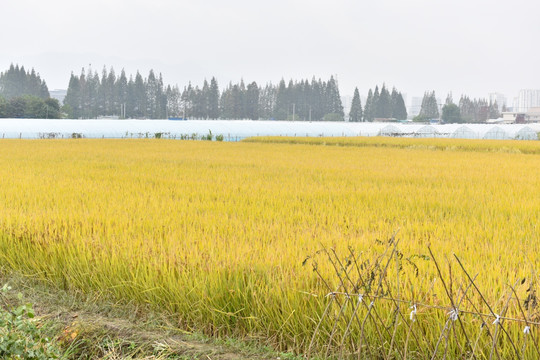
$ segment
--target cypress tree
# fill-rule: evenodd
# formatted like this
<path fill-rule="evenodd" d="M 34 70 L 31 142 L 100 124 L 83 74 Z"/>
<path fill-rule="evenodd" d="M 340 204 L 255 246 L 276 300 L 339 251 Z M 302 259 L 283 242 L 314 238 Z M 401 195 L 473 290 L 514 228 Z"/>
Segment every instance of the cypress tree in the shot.
<path fill-rule="evenodd" d="M 379 89 L 377 84 L 373 93 L 373 96 L 371 106 L 371 117 L 373 121 L 376 118 L 380 118 L 379 103 L 380 94 Z"/>
<path fill-rule="evenodd" d="M 251 82 L 253 83 L 248 84 L 246 91 L 245 97 L 246 103 L 246 114 L 245 114 L 248 119 L 255 120 L 259 119 L 259 98 L 260 90 L 256 82 Z"/>
<path fill-rule="evenodd" d="M 76 119 L 82 116 L 81 112 L 82 106 L 81 91 L 81 87 L 79 77 L 75 76 L 72 71 L 70 78 L 66 96 L 64 99 L 64 103 L 65 109 L 69 118 Z"/>
<path fill-rule="evenodd" d="M 210 83 L 210 87 L 208 95 L 208 114 L 210 119 L 218 119 L 220 115 L 219 112 L 219 99 L 220 97 L 218 83 L 214 76 L 212 78 Z"/>
<path fill-rule="evenodd" d="M 423 120 L 435 119 L 439 119 L 439 113 L 438 106 L 434 90 L 431 92 L 426 92 L 424 95 L 419 116 Z"/>
<path fill-rule="evenodd" d="M 362 121 L 362 109 L 360 97 L 359 92 L 357 86 L 354 91 L 353 99 L 352 100 L 351 107 L 349 115 L 349 121 L 352 122 L 358 122 Z"/>
<path fill-rule="evenodd" d="M 377 118 L 381 118 L 386 119 L 392 118 L 392 104 L 390 94 L 386 87 L 383 83 L 377 104 Z"/>
<path fill-rule="evenodd" d="M 367 122 L 372 122 L 374 118 L 373 115 L 373 92 L 370 88 L 368 94 L 366 101 L 364 109 L 364 121 Z"/>
<path fill-rule="evenodd" d="M 274 111 L 274 118 L 280 120 L 286 120 L 288 115 L 288 105 L 289 107 L 288 98 L 288 94 L 284 79 L 281 79 L 277 89 L 276 96 L 276 103 Z"/>
<path fill-rule="evenodd" d="M 50 98 L 50 95 L 46 84 L 35 71 L 34 69 L 28 72 L 25 70 L 24 66 L 19 67 L 18 65 L 14 66 L 12 63 L 7 71 L 0 73 L 0 96 L 4 97 L 7 101 L 12 98 L 19 97 L 26 95 L 37 97 L 44 100 Z"/>
<path fill-rule="evenodd" d="M 147 117 L 147 101 L 146 86 L 141 74 L 137 71 L 134 82 L 133 90 L 134 94 L 134 114 L 133 116 L 137 118 L 142 118 Z"/>
<path fill-rule="evenodd" d="M 403 97 L 401 93 L 399 92 L 394 88 L 392 92 L 392 117 L 395 119 L 402 120 L 406 120 L 407 118 L 407 112 Z"/>
<path fill-rule="evenodd" d="M 120 76 L 115 84 L 115 89 L 116 97 L 117 101 L 116 106 L 121 116 L 127 116 L 128 88 L 128 81 L 124 69 L 122 69 Z"/>

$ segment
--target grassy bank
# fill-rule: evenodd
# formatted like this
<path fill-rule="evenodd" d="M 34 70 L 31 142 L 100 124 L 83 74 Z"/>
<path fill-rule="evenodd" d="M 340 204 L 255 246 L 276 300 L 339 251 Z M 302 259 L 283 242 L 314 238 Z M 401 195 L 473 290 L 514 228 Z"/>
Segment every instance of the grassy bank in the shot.
<path fill-rule="evenodd" d="M 255 359 L 296 359 L 290 354 L 278 353 L 245 340 L 226 338 L 210 338 L 200 333 L 183 331 L 177 328 L 172 320 L 160 312 L 153 312 L 147 306 L 138 304 L 121 304 L 102 297 L 97 294 L 88 294 L 60 289 L 51 284 L 15 272 L 0 270 L 0 283 L 5 284 L 9 290 L 1 292 L 1 312 L 13 311 L 25 307 L 25 314 L 19 317 L 18 324 L 24 323 L 18 333 L 20 339 L 35 339 L 34 344 L 40 344 L 49 351 L 43 352 L 44 358 L 56 358 L 65 360 L 100 359 L 175 359 L 179 360 L 198 359 L 232 360 Z M 26 350 L 21 358 L 30 359 L 30 347 L 26 346 Z M 3 339 L 0 343 L 0 348 L 7 342 Z"/>

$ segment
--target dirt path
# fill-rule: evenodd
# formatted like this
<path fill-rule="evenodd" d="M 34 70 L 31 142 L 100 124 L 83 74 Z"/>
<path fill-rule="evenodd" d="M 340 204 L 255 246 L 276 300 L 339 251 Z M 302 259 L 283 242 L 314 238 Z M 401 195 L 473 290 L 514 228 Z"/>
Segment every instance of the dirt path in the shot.
<path fill-rule="evenodd" d="M 12 287 L 7 300 L 15 305 L 21 301 L 16 294 L 21 293 L 24 302 L 33 304 L 38 322 L 47 323 L 54 333 L 52 337 L 58 340 L 70 353 L 69 359 L 174 359 L 181 360 L 194 359 L 217 360 L 272 359 L 296 359 L 288 354 L 280 355 L 265 348 L 257 347 L 238 340 L 214 340 L 199 334 L 184 332 L 176 328 L 164 316 L 133 305 L 120 305 L 102 299 L 98 296 L 90 297 L 83 294 L 52 288 L 32 279 L 15 274 L 7 274 L 0 269 L 0 285 L 7 283 Z"/>

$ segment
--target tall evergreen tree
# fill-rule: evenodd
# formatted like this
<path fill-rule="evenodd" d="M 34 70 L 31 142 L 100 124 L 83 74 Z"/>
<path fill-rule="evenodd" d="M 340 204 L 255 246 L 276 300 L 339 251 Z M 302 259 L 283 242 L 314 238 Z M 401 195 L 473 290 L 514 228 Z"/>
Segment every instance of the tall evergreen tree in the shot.
<path fill-rule="evenodd" d="M 14 65 L 12 63 L 7 71 L 0 73 L 0 96 L 1 96 L 8 100 L 12 98 L 28 95 L 40 98 L 44 100 L 49 98 L 50 95 L 46 84 L 35 71 L 34 69 L 28 72 L 25 70 L 24 66 Z"/>
<path fill-rule="evenodd" d="M 169 84 L 165 92 L 166 93 L 167 107 L 167 112 L 168 116 L 173 117 L 181 117 L 182 113 L 181 102 L 181 95 L 178 86 L 171 87 Z"/>
<path fill-rule="evenodd" d="M 431 92 L 426 92 L 424 95 L 419 116 L 423 120 L 435 119 L 439 119 L 439 113 L 438 106 L 434 90 Z"/>
<path fill-rule="evenodd" d="M 274 111 L 274 118 L 280 120 L 286 120 L 288 116 L 289 112 L 289 96 L 285 82 L 282 78 L 277 88 L 276 97 L 276 103 Z"/>
<path fill-rule="evenodd" d="M 324 92 L 324 87 L 321 79 L 315 80 L 317 79 L 313 78 L 311 84 L 311 94 L 312 94 L 310 107 L 311 109 L 311 119 L 315 121 L 322 120 L 325 114 L 324 109 L 324 100 L 323 102 L 324 95 L 323 90 Z"/>
<path fill-rule="evenodd" d="M 351 107 L 349 115 L 349 121 L 352 122 L 358 122 L 362 121 L 363 116 L 361 102 L 359 92 L 357 86 L 354 91 L 353 99 L 352 100 Z"/>
<path fill-rule="evenodd" d="M 383 84 L 376 107 L 377 111 L 375 118 L 379 118 L 386 119 L 392 118 L 392 104 L 391 97 L 389 92 L 386 88 L 385 84 Z"/>
<path fill-rule="evenodd" d="M 377 84 L 376 86 L 373 95 L 371 107 L 371 111 L 372 121 L 376 118 L 380 118 L 379 104 L 380 92 Z"/>
<path fill-rule="evenodd" d="M 500 117 L 500 113 L 498 109 L 498 105 L 496 100 L 493 102 L 490 101 L 489 108 L 489 118 L 492 119 L 497 119 Z"/>
<path fill-rule="evenodd" d="M 260 118 L 265 119 L 269 119 L 273 118 L 273 113 L 275 105 L 276 95 L 276 87 L 269 83 L 260 91 L 259 102 L 259 109 L 260 115 L 259 113 Z"/>
<path fill-rule="evenodd" d="M 219 101 L 220 95 L 219 90 L 218 83 L 215 77 L 212 77 L 210 84 L 210 87 L 208 95 L 208 115 L 210 119 L 218 119 L 220 115 L 219 112 Z"/>
<path fill-rule="evenodd" d="M 116 96 L 117 102 L 116 106 L 119 112 L 120 116 L 127 116 L 128 91 L 128 81 L 124 69 L 122 69 L 120 76 L 117 80 L 115 87 Z"/>
<path fill-rule="evenodd" d="M 371 122 L 374 120 L 373 111 L 373 92 L 370 88 L 368 94 L 366 101 L 364 109 L 364 121 L 367 122 Z"/>
<path fill-rule="evenodd" d="M 80 81 L 78 76 L 75 76 L 72 71 L 70 78 L 66 96 L 64 99 L 64 110 L 69 118 L 76 119 L 82 117 L 82 109 L 81 86 Z"/>
<path fill-rule="evenodd" d="M 450 91 L 447 95 L 445 102 L 445 105 L 453 104 L 454 103 L 452 94 Z"/>
<path fill-rule="evenodd" d="M 202 115 L 201 113 L 203 119 L 208 119 L 210 118 L 209 111 L 210 107 L 209 100 L 210 90 L 210 86 L 207 80 L 205 79 L 204 78 L 203 86 L 201 92 L 200 104 Z"/>
<path fill-rule="evenodd" d="M 158 118 L 159 110 L 158 102 L 159 94 L 159 84 L 153 70 L 150 70 L 145 86 L 146 90 L 147 112 L 148 110 L 147 116 L 151 118 Z"/>
<path fill-rule="evenodd" d="M 133 101 L 134 99 L 133 117 L 138 118 L 147 118 L 147 95 L 145 83 L 141 74 L 137 71 L 134 82 L 133 87 Z"/>
<path fill-rule="evenodd" d="M 326 111 L 326 115 L 332 115 L 332 121 L 344 121 L 344 113 L 341 99 L 337 82 L 332 75 L 326 86 L 326 100 L 327 106 Z"/>
<path fill-rule="evenodd" d="M 109 94 L 109 99 L 106 101 L 105 114 L 110 116 L 119 114 L 118 103 L 117 93 L 116 88 L 116 83 L 117 81 L 116 74 L 113 68 L 111 67 L 108 74 L 104 85 L 102 81 L 102 86 L 104 86 L 106 90 L 105 92 Z"/>
<path fill-rule="evenodd" d="M 86 118 L 97 118 L 100 113 L 99 107 L 100 105 L 99 97 L 100 79 L 98 73 L 89 68 L 88 73 L 85 84 L 86 101 L 87 105 L 86 110 L 87 108 Z"/>
<path fill-rule="evenodd" d="M 246 112 L 245 117 L 252 120 L 257 120 L 259 117 L 259 98 L 260 90 L 256 82 L 251 82 L 253 83 L 248 84 L 246 91 L 245 97 L 246 107 Z"/>
<path fill-rule="evenodd" d="M 394 88 L 393 88 L 391 97 L 392 107 L 392 118 L 400 120 L 406 120 L 408 115 L 407 112 L 404 100 L 402 94 L 399 92 Z"/>

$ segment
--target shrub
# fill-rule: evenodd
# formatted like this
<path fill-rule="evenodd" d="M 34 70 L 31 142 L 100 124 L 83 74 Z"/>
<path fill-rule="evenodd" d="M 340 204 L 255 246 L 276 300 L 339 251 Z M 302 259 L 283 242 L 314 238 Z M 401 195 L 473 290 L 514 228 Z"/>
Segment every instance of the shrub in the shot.
<path fill-rule="evenodd" d="M 0 295 L 3 301 L 3 305 L 0 309 L 0 357 L 3 359 L 32 359 L 41 360 L 56 359 L 60 357 L 60 352 L 54 344 L 42 333 L 42 329 L 36 325 L 34 319 L 35 315 L 31 304 L 24 304 L 17 307 L 10 307 L 5 299 L 5 294 L 10 290 L 10 286 L 4 285 L 1 290 Z M 22 295 L 19 293 L 19 300 L 22 300 Z"/>

